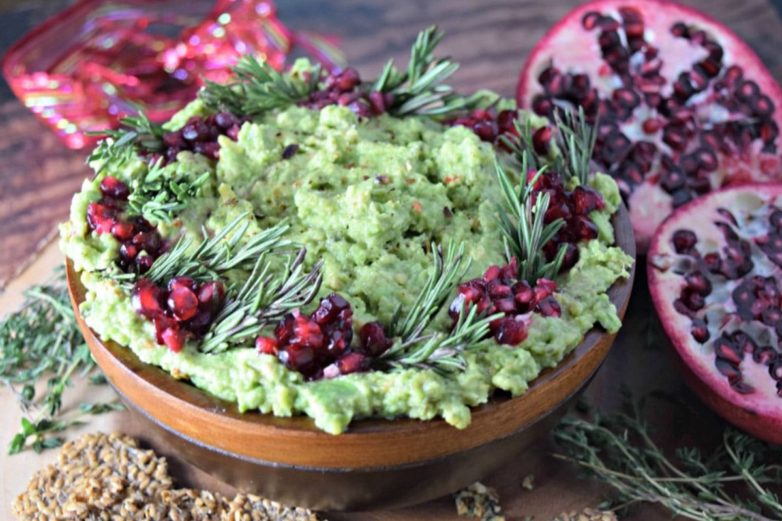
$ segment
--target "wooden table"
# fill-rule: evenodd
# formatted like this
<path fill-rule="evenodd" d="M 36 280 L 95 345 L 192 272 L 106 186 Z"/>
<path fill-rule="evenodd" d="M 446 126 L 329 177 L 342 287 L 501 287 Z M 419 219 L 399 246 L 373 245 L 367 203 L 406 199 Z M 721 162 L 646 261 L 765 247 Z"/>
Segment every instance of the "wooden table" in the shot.
<path fill-rule="evenodd" d="M 381 0 L 287 0 L 279 2 L 282 19 L 292 27 L 339 36 L 349 59 L 367 78 L 376 74 L 389 54 L 402 60 L 417 30 L 436 22 L 448 32 L 442 49 L 463 64 L 454 82 L 465 91 L 486 87 L 511 97 L 524 56 L 547 28 L 577 1 L 451 0 L 447 2 L 385 2 Z M 34 258 L 58 222 L 66 217 L 70 197 L 86 174 L 82 154 L 66 150 L 14 100 L 0 103 L 0 122 L 4 138 L 0 144 L 0 265 L 0 288 Z M 643 269 L 639 273 L 628 318 L 608 360 L 587 391 L 587 398 L 606 410 L 621 403 L 622 386 L 628 385 L 637 396 L 656 390 L 665 392 L 672 400 L 654 400 L 653 421 L 656 436 L 664 442 L 704 444 L 723 424 L 702 407 L 684 387 L 670 356 L 670 350 L 651 309 Z M 549 457 L 554 448 L 548 440 L 543 440 L 517 461 L 513 461 L 485 482 L 498 488 L 508 519 L 518 520 L 528 516 L 545 521 L 561 512 L 598 504 L 604 492 L 598 484 L 577 479 L 574 468 Z M 688 0 L 689 4 L 708 10 L 750 42 L 778 78 L 782 78 L 782 24 L 774 7 L 766 0 Z M 0 519 L 10 519 L 9 504 L 36 469 L 53 460 L 54 452 L 40 456 L 29 453 L 0 459 Z M 401 511 L 330 515 L 328 519 L 384 521 L 418 519 L 457 520 L 451 499 L 447 498 Z M 8 45 L 8 35 L 68 2 L 30 2 L 21 6 L 0 0 L 0 45 Z M 0 315 L 18 304 L 21 288 L 44 278 L 61 258 L 52 245 L 0 295 Z M 172 458 L 172 468 L 181 484 L 229 491 L 226 486 Z M 10 393 L 2 388 L 0 398 L 5 417 L 0 428 L 1 452 L 17 428 L 19 415 Z M 126 412 L 97 418 L 86 430 L 120 430 L 145 439 Z M 668 514 L 654 508 L 643 508 L 625 519 L 651 521 L 670 519 Z M 74 403 L 84 399 L 97 400 L 94 388 L 78 388 L 70 395 Z M 522 488 L 522 479 L 534 474 L 536 486 L 532 491 Z M 171 457 L 165 447 L 158 445 L 154 448 Z M 0 100 L 9 98 L 0 85 Z"/>

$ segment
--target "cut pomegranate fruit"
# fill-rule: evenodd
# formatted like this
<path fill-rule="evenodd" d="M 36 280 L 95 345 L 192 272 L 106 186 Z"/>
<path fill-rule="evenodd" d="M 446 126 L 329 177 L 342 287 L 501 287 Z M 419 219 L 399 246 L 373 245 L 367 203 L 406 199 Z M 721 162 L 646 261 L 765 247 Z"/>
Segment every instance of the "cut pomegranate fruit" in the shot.
<path fill-rule="evenodd" d="M 589 122 L 600 121 L 593 160 L 616 179 L 629 206 L 639 249 L 644 252 L 655 229 L 673 209 L 700 195 L 727 184 L 782 180 L 782 165 L 779 153 L 779 129 L 782 117 L 776 106 L 782 103 L 782 90 L 749 46 L 723 25 L 699 11 L 667 1 L 651 0 L 597 0 L 577 7 L 556 24 L 533 49 L 522 71 L 517 92 L 518 106 L 552 118 L 558 109 L 583 108 Z"/>
<path fill-rule="evenodd" d="M 782 258 L 782 222 L 782 184 L 751 184 L 714 191 L 676 210 L 662 225 L 653 237 L 648 254 L 648 279 L 653 302 L 663 325 L 685 367 L 685 374 L 696 392 L 710 407 L 734 424 L 769 442 L 782 443 Z"/>

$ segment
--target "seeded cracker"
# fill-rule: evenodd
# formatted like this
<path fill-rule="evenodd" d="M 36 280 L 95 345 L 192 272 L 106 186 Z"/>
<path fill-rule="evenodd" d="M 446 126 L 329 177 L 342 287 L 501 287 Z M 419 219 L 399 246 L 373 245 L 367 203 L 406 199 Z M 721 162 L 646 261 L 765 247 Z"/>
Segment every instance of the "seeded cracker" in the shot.
<path fill-rule="evenodd" d="M 499 496 L 496 490 L 486 486 L 479 482 L 477 482 L 472 485 L 458 492 L 454 495 L 458 515 L 466 517 L 478 518 L 482 521 L 505 521 L 505 517 L 501 513 L 501 508 L 499 502 Z"/>
<path fill-rule="evenodd" d="M 578 513 L 574 511 L 567 513 L 563 513 L 556 517 L 553 521 L 618 521 L 616 515 L 612 512 L 606 512 L 591 508 L 587 508 Z"/>
<path fill-rule="evenodd" d="M 28 487 L 14 502 L 13 510 L 18 519 L 39 521 L 56 519 L 69 520 L 133 521 L 138 520 L 210 521 L 214 520 L 235 521 L 318 521 L 318 517 L 308 510 L 288 507 L 256 496 L 240 494 L 230 501 L 221 495 L 205 491 L 185 489 L 174 489 L 165 458 L 157 456 L 153 451 L 140 449 L 135 439 L 118 434 L 107 435 L 98 433 L 87 435 L 63 446 L 56 465 L 51 465 L 35 474 Z"/>

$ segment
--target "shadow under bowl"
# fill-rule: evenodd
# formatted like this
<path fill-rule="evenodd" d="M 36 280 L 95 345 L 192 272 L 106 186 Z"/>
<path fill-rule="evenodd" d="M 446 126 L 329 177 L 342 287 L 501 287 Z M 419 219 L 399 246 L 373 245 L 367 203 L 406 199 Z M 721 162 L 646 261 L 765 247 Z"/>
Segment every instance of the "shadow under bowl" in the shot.
<path fill-rule="evenodd" d="M 442 420 L 368 419 L 354 421 L 346 432 L 335 437 L 316 428 L 308 417 L 281 418 L 253 412 L 240 413 L 234 405 L 208 394 L 158 368 L 141 362 L 131 350 L 112 342 L 101 341 L 76 312 L 77 320 L 97 364 L 140 422 L 186 461 L 242 491 L 255 493 L 280 502 L 321 510 L 356 511 L 407 506 L 443 496 L 481 479 L 517 455 L 551 429 L 603 362 L 616 336 L 594 328 L 558 366 L 543 371 L 522 397 L 495 396 L 487 403 L 472 410 L 472 423 L 460 431 Z M 627 211 L 623 205 L 613 218 L 617 245 L 634 258 L 635 244 Z M 615 282 L 608 293 L 621 318 L 627 309 L 635 271 L 634 265 L 629 278 Z M 74 309 L 84 300 L 85 289 L 69 260 L 67 264 L 68 286 Z"/>

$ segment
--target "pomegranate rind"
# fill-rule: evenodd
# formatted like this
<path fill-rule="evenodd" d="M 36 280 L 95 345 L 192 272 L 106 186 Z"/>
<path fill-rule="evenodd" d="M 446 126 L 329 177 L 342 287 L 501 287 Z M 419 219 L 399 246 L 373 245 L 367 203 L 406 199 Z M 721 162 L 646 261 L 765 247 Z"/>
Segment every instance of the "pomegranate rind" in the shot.
<path fill-rule="evenodd" d="M 782 184 L 753 184 L 726 188 L 710 193 L 679 208 L 666 219 L 652 238 L 647 258 L 647 278 L 652 301 L 664 330 L 669 338 L 682 365 L 685 379 L 693 390 L 706 405 L 732 424 L 768 442 L 782 445 L 782 399 L 776 393 L 776 389 L 765 365 L 757 364 L 748 357 L 740 365 L 747 382 L 757 390 L 751 394 L 740 394 L 731 387 L 726 377 L 716 369 L 714 352 L 709 341 L 702 345 L 693 340 L 690 333 L 692 322 L 690 318 L 678 312 L 673 305 L 685 284 L 683 277 L 660 267 L 676 256 L 671 239 L 674 232 L 680 229 L 696 230 L 699 244 L 722 244 L 722 234 L 709 217 L 718 215 L 717 208 L 730 208 L 743 198 L 756 199 L 766 204 L 772 201 L 782 202 Z"/>
<path fill-rule="evenodd" d="M 782 130 L 782 89 L 752 48 L 737 35 L 718 20 L 698 10 L 667 0 L 594 0 L 574 8 L 555 24 L 538 42 L 528 56 L 520 74 L 516 95 L 518 107 L 531 110 L 533 98 L 543 90 L 537 81 L 538 74 L 551 63 L 552 54 L 548 49 L 566 49 L 566 55 L 556 57 L 554 64 L 565 58 L 559 68 L 588 74 L 593 81 L 602 75 L 597 70 L 606 65 L 601 57 L 596 33 L 586 32 L 582 27 L 582 16 L 591 11 L 616 13 L 619 7 L 630 6 L 642 12 L 646 27 L 669 27 L 674 20 L 682 20 L 719 37 L 719 43 L 725 52 L 724 65 L 738 64 L 745 70 L 744 78 L 754 80 L 759 86 L 777 105 L 773 120 Z M 645 253 L 655 230 L 674 209 L 671 196 L 660 188 L 656 181 L 656 164 L 627 199 L 639 253 Z M 782 182 L 782 157 L 778 152 L 773 154 L 761 152 L 756 142 L 751 154 L 742 153 L 732 157 L 719 155 L 719 168 L 711 177 L 712 186 L 721 187 L 757 182 Z M 672 66 L 663 59 L 662 74 L 668 78 L 675 78 L 681 68 Z M 595 85 L 604 97 L 615 85 L 608 82 L 602 85 Z M 700 57 L 693 51 L 693 61 Z M 778 136 L 775 143 L 781 143 Z M 628 136 L 634 140 L 638 136 Z"/>

